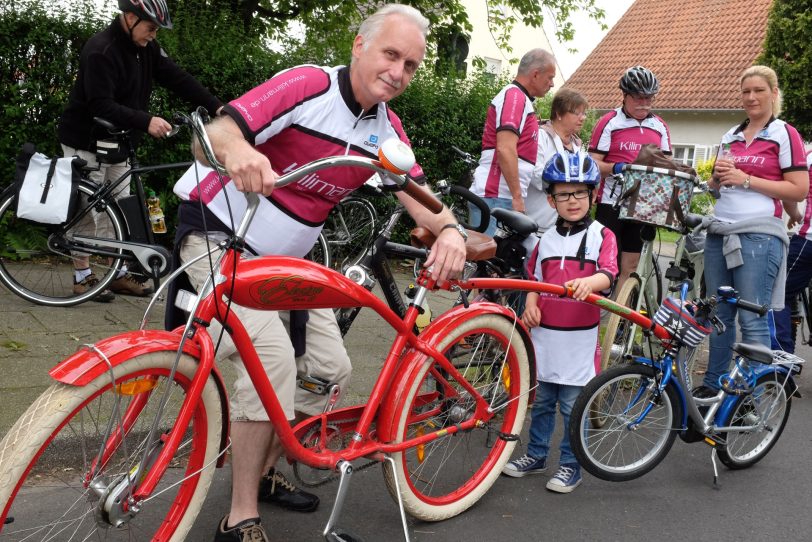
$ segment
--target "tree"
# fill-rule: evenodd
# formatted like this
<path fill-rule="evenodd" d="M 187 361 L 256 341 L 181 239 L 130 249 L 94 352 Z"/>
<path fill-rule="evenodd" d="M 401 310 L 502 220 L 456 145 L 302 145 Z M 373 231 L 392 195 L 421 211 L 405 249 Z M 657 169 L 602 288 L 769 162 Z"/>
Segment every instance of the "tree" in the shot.
<path fill-rule="evenodd" d="M 336 46 L 350 38 L 362 20 L 386 2 L 381 0 L 307 0 L 294 2 L 290 0 L 177 0 L 177 4 L 191 10 L 200 11 L 211 11 L 222 14 L 236 14 L 242 22 L 246 34 L 263 35 L 276 39 L 283 40 L 291 34 L 291 28 L 300 24 L 309 39 L 316 39 Z M 550 16 L 555 24 L 557 38 L 561 41 L 570 41 L 574 35 L 574 29 L 569 16 L 576 11 L 584 11 L 597 21 L 603 21 L 604 11 L 595 5 L 594 0 L 479 0 L 487 4 L 489 15 L 489 29 L 497 39 L 498 44 L 510 52 L 508 38 L 513 27 L 520 22 L 534 28 L 540 27 L 545 17 Z M 468 35 L 473 30 L 461 0 L 401 0 L 420 10 L 432 23 L 431 45 L 437 44 L 437 37 L 459 34 Z"/>
<path fill-rule="evenodd" d="M 810 85 L 810 73 L 812 73 L 812 13 L 809 0 L 774 0 L 768 19 L 767 33 L 764 45 L 764 50 L 758 61 L 771 67 L 777 72 L 784 100 L 782 117 L 794 126 L 807 140 L 812 139 L 812 85 Z"/>

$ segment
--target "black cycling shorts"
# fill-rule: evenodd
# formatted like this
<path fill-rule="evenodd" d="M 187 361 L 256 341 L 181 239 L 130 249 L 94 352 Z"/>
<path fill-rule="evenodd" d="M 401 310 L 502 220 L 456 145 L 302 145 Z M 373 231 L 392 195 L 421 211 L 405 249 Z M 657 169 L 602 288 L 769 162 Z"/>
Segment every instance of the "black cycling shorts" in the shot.
<path fill-rule="evenodd" d="M 635 253 L 641 253 L 643 242 L 641 238 L 641 231 L 643 224 L 637 222 L 619 219 L 619 209 L 615 209 L 613 205 L 609 204 L 598 204 L 596 212 L 596 220 L 610 230 L 615 234 L 618 247 L 618 253 L 624 252 Z"/>

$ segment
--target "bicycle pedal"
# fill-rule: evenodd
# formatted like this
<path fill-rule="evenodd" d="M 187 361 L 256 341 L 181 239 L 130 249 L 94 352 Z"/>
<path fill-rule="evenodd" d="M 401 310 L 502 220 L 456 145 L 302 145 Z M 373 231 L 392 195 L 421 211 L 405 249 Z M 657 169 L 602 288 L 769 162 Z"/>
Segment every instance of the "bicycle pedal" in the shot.
<path fill-rule="evenodd" d="M 329 533 L 325 535 L 325 539 L 329 542 L 364 542 L 361 538 L 347 531 L 338 528 L 333 530 Z"/>
<path fill-rule="evenodd" d="M 297 377 L 297 383 L 298 387 L 307 391 L 320 395 L 327 395 L 331 383 L 327 380 L 316 376 L 299 374 Z"/>

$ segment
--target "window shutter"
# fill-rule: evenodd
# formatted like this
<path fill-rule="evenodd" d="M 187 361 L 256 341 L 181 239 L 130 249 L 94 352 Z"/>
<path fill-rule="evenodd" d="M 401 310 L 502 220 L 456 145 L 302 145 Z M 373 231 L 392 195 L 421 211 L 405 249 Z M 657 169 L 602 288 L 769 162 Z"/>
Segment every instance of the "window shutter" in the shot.
<path fill-rule="evenodd" d="M 695 167 L 701 163 L 711 158 L 710 146 L 704 145 L 695 145 L 693 165 Z"/>

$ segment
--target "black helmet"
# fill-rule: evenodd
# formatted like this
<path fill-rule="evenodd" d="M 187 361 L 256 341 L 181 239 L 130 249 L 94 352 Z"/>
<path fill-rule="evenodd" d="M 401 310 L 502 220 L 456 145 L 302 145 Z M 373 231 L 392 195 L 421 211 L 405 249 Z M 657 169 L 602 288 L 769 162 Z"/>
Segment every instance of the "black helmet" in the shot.
<path fill-rule="evenodd" d="M 657 77 L 648 69 L 642 66 L 637 66 L 627 69 L 619 82 L 619 87 L 624 93 L 651 96 L 656 95 L 659 90 L 659 83 Z"/>
<path fill-rule="evenodd" d="M 141 19 L 150 21 L 156 24 L 161 28 L 168 29 L 172 29 L 172 24 L 169 11 L 165 0 L 118 0 L 119 9 L 123 12 L 130 12 L 135 14 Z"/>

